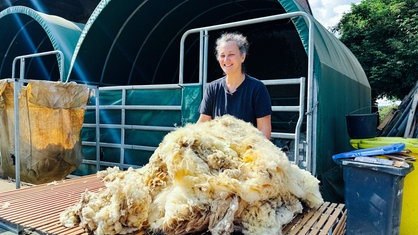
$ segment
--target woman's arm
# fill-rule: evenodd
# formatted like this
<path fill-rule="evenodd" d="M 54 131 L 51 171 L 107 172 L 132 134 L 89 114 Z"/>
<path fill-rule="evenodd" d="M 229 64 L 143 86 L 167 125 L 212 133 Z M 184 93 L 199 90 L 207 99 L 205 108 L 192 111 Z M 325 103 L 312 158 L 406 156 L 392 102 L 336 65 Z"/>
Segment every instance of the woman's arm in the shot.
<path fill-rule="evenodd" d="M 204 114 L 200 114 L 199 118 L 197 122 L 197 123 L 202 122 L 204 122 L 212 120 L 211 116 Z"/>
<path fill-rule="evenodd" d="M 259 118 L 257 118 L 257 128 L 265 135 L 267 139 L 270 139 L 271 135 L 272 128 L 271 123 L 271 115 L 269 115 Z"/>

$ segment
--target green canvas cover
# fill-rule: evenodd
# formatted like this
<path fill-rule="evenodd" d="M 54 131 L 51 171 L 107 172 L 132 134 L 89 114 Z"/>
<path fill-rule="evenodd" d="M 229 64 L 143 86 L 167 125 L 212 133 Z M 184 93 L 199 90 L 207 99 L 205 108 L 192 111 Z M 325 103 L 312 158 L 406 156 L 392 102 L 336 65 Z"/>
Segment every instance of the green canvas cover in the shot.
<path fill-rule="evenodd" d="M 44 20 L 50 17 L 28 10 L 16 9 L 0 13 L 0 28 L 8 23 L 13 14 L 28 15 L 30 20 L 25 23 L 33 41 L 40 35 L 53 45 L 47 48 L 62 49 L 66 56 L 66 61 L 70 60 L 67 78 L 71 81 L 101 86 L 120 85 L 178 84 L 179 58 L 179 48 L 181 35 L 188 29 L 297 11 L 310 12 L 308 1 L 296 0 L 247 0 L 233 1 L 217 0 L 187 1 L 175 0 L 164 2 L 141 0 L 102 0 L 98 5 L 81 32 L 75 29 L 79 26 L 74 24 L 74 37 L 67 33 L 52 30 L 53 20 Z M 313 170 L 322 183 L 324 198 L 331 201 L 341 200 L 342 181 L 340 177 L 340 169 L 331 160 L 332 155 L 339 152 L 350 150 L 345 121 L 345 115 L 357 109 L 370 107 L 370 87 L 363 70 L 355 57 L 335 36 L 314 20 L 314 75 L 313 86 L 313 106 L 308 108 L 313 117 L 313 140 L 315 164 Z M 238 27 L 230 30 L 242 31 L 251 42 L 250 53 L 246 61 L 247 73 L 263 80 L 307 77 L 308 26 L 303 18 L 295 18 L 271 23 L 265 23 L 255 26 Z M 189 84 L 198 83 L 199 40 L 197 36 L 191 36 L 186 43 L 184 83 Z M 183 100 L 181 114 L 170 115 L 176 120 L 166 119 L 181 124 L 195 121 L 202 90 L 201 86 L 192 90 L 184 89 L 183 97 L 190 97 Z M 271 88 L 270 92 L 274 103 L 293 102 L 298 97 L 298 89 Z M 278 114 L 273 117 L 273 130 L 292 129 L 295 123 L 284 121 L 288 118 Z M 208 59 L 208 81 L 221 77 L 222 73 L 214 57 Z M 14 36 L 23 32 L 13 32 L 9 34 L 1 34 L 0 39 L 10 46 L 0 50 L 4 54 L 16 50 L 13 43 Z M 215 40 L 222 31 L 217 31 L 209 34 L 209 50 L 213 49 Z M 11 56 L 8 62 L 3 60 L 0 68 L 0 72 L 10 65 Z M 162 134 L 157 134 L 153 139 L 156 143 Z M 45 69 L 50 72 L 55 70 L 53 65 Z M 61 44 L 59 40 L 64 40 L 68 35 L 69 41 Z M 70 28 L 67 21 L 63 27 L 57 29 Z M 24 44 L 31 45 L 27 37 Z M 284 95 L 287 99 L 275 99 Z M 109 120 L 117 118 L 109 114 Z M 71 38 L 77 37 L 76 45 Z M 39 30 L 28 25 L 37 25 Z M 143 117 L 157 115 L 150 113 Z M 42 43 L 37 43 L 37 47 L 41 48 Z M 36 34 L 35 31 L 47 32 Z M 39 23 L 31 24 L 34 20 Z"/>
<path fill-rule="evenodd" d="M 57 16 L 45 14 L 23 6 L 12 6 L 0 12 L 0 78 L 10 78 L 12 74 L 12 63 L 15 57 L 23 55 L 31 54 L 49 51 L 58 50 L 64 54 L 63 78 L 66 79 L 70 67 L 70 63 L 75 47 L 83 28 L 83 24 L 74 23 Z M 27 78 L 43 80 L 59 80 L 61 61 L 60 55 L 46 57 L 42 59 L 27 60 L 25 76 Z"/>
<path fill-rule="evenodd" d="M 343 184 L 341 168 L 334 163 L 331 158 L 336 153 L 353 150 L 349 143 L 349 138 L 345 121 L 345 116 L 359 109 L 368 114 L 371 109 L 371 89 L 365 73 L 357 59 L 347 47 L 318 22 L 314 20 L 314 45 L 315 49 L 314 72 L 315 81 L 318 87 L 317 94 L 317 99 L 314 105 L 317 110 L 316 127 L 316 131 L 314 137 L 316 140 L 316 174 L 321 181 L 324 198 L 330 201 L 343 201 Z M 306 23 L 299 18 L 295 23 L 300 36 L 307 50 L 308 33 Z M 282 1 L 286 10 L 291 11 L 304 10 L 297 4 L 292 4 L 291 1 Z"/>
<path fill-rule="evenodd" d="M 269 0 L 247 1 L 184 1 L 171 1 L 161 5 L 151 1 L 119 1 L 102 0 L 87 23 L 77 45 L 71 65 L 70 80 L 103 86 L 110 85 L 165 84 L 178 83 L 178 50 L 180 37 L 187 29 L 282 13 L 300 11 L 309 12 L 309 6 L 302 1 L 286 0 L 273 1 Z M 370 87 L 364 72 L 354 55 L 332 34 L 314 20 L 314 80 L 316 91 L 314 95 L 314 132 L 316 165 L 314 171 L 323 184 L 324 197 L 332 201 L 341 200 L 342 183 L 338 167 L 332 161 L 331 156 L 335 153 L 350 150 L 345 123 L 345 115 L 361 107 L 370 107 Z M 236 29 L 247 35 L 252 43 L 247 62 L 248 73 L 262 79 L 269 79 L 307 76 L 308 26 L 302 18 L 296 18 L 293 22 L 285 21 L 269 24 L 263 24 L 259 27 L 244 27 Z M 186 45 L 185 82 L 197 82 L 198 40 L 192 37 Z M 221 75 L 213 58 L 208 59 L 208 76 L 211 80 Z M 286 128 L 286 123 L 280 124 L 282 118 L 274 116 L 273 121 L 273 129 Z M 271 89 L 273 98 L 287 90 Z M 197 110 L 198 102 L 187 109 L 189 113 Z M 213 40 L 217 37 L 216 34 L 210 37 L 209 48 L 213 48 Z"/>

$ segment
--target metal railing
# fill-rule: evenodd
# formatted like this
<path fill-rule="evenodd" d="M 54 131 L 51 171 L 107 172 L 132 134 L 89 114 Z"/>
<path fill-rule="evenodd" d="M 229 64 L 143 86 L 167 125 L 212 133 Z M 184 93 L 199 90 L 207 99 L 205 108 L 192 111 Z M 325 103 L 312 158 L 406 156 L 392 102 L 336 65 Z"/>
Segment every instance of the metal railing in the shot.
<path fill-rule="evenodd" d="M 299 85 L 299 104 L 296 106 L 272 106 L 272 112 L 298 112 L 298 118 L 295 129 L 294 133 L 274 132 L 270 133 L 272 138 L 285 139 L 290 139 L 294 141 L 294 157 L 292 162 L 297 165 L 304 167 L 306 167 L 306 163 L 304 157 L 300 155 L 300 150 L 304 148 L 304 144 L 300 144 L 301 129 L 305 113 L 305 109 L 304 105 L 305 99 L 305 77 L 288 79 L 264 80 L 261 81 L 267 86 L 274 85 Z"/>
<path fill-rule="evenodd" d="M 304 19 L 308 27 L 308 45 L 307 52 L 308 56 L 307 97 L 307 109 L 306 114 L 304 110 L 305 89 L 306 83 L 305 78 L 297 79 L 287 79 L 261 80 L 267 85 L 300 84 L 299 106 L 289 106 L 285 107 L 281 106 L 273 106 L 273 111 L 279 112 L 283 111 L 288 112 L 292 111 L 299 112 L 299 118 L 297 122 L 297 127 L 294 133 L 272 133 L 272 137 L 278 138 L 295 139 L 295 155 L 294 162 L 300 166 L 308 169 L 306 170 L 313 171 L 315 164 L 315 156 L 314 151 L 316 143 L 313 138 L 314 134 L 314 124 L 315 114 L 313 105 L 315 97 L 313 96 L 314 92 L 313 74 L 314 54 L 313 23 L 310 15 L 304 12 L 293 12 L 288 13 L 251 19 L 228 23 L 210 26 L 191 29 L 185 32 L 182 36 L 180 44 L 179 80 L 179 83 L 183 83 L 184 69 L 184 64 L 185 42 L 187 37 L 194 33 L 199 33 L 200 43 L 200 47 L 199 58 L 200 62 L 199 67 L 199 84 L 206 85 L 207 81 L 208 42 L 209 31 L 219 30 L 229 28 L 286 19 L 296 18 L 300 17 Z M 299 155 L 300 145 L 299 141 L 300 137 L 300 128 L 305 114 L 307 117 L 306 126 L 306 141 L 304 146 L 306 146 L 304 160 L 301 159 Z"/>
<path fill-rule="evenodd" d="M 96 170 L 99 171 L 101 166 L 117 166 L 121 168 L 136 167 L 139 165 L 125 164 L 125 149 L 142 150 L 153 152 L 158 146 L 148 146 L 129 144 L 125 144 L 125 134 L 127 130 L 163 131 L 165 132 L 169 132 L 175 129 L 175 126 L 163 126 L 141 125 L 134 125 L 126 124 L 126 110 L 141 111 L 152 111 L 156 110 L 175 111 L 182 112 L 181 101 L 179 101 L 180 105 L 137 105 L 127 104 L 127 91 L 138 90 L 177 90 L 181 91 L 183 87 L 176 84 L 167 84 L 165 85 L 147 85 L 125 86 L 114 86 L 95 88 L 95 104 L 87 106 L 87 110 L 95 110 L 95 123 L 84 123 L 82 128 L 95 128 L 96 132 L 96 137 L 95 141 L 82 141 L 82 146 L 94 146 L 96 149 L 96 160 L 91 160 L 83 159 L 84 164 L 96 165 Z M 107 91 L 121 91 L 121 105 L 104 105 L 100 104 L 100 93 Z M 100 111 L 115 110 L 120 111 L 121 119 L 121 124 L 105 124 L 100 122 Z M 101 129 L 119 129 L 121 143 L 110 143 L 104 142 L 100 139 L 101 133 Z M 100 159 L 101 147 L 111 148 L 115 148 L 120 150 L 119 162 L 114 162 L 104 161 Z"/>

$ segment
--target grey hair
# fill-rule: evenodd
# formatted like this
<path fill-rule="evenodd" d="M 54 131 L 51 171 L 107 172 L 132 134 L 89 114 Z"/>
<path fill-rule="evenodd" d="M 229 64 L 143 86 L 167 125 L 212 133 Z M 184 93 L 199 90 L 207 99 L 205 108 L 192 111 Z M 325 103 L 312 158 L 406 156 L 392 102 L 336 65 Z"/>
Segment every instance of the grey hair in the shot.
<path fill-rule="evenodd" d="M 227 42 L 232 41 L 236 42 L 237 45 L 241 54 L 248 54 L 249 44 L 246 37 L 239 33 L 223 33 L 216 41 L 216 49 L 215 53 L 217 58 L 218 58 L 219 54 L 218 54 L 220 47 L 222 44 Z"/>

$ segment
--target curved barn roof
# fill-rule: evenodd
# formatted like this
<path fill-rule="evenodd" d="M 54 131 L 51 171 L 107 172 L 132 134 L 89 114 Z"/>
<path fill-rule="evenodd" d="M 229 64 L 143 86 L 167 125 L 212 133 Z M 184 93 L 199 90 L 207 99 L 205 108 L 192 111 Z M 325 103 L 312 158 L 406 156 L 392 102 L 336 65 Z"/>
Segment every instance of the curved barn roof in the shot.
<path fill-rule="evenodd" d="M 69 80 L 101 84 L 99 85 L 114 84 L 121 85 L 159 83 L 175 83 L 178 78 L 178 67 L 180 38 L 185 31 L 191 28 L 281 13 L 286 12 L 277 0 L 249 0 L 227 1 L 222 0 L 200 1 L 172 0 L 162 4 L 155 1 L 130 1 L 102 0 L 88 21 L 78 43 L 72 63 L 72 68 Z M 252 29 L 246 28 L 247 34 L 256 33 L 260 29 Z M 196 40 L 189 44 L 194 45 Z"/>
<path fill-rule="evenodd" d="M 64 53 L 67 78 L 72 81 L 102 86 L 113 85 L 168 84 L 178 82 L 180 45 L 180 40 L 184 32 L 190 29 L 267 16 L 300 11 L 310 13 L 309 4 L 303 0 L 172 0 L 168 1 L 134 0 L 101 0 L 84 27 L 58 17 L 43 14 L 24 7 L 12 7 L 0 12 L 0 56 L 0 77 L 10 76 L 12 60 L 19 55 L 52 50 L 60 50 Z M 367 78 L 360 64 L 347 47 L 315 20 L 313 21 L 314 55 L 313 71 L 314 75 L 313 87 L 312 106 L 307 108 L 307 112 L 317 123 L 313 132 L 315 142 L 308 145 L 315 147 L 317 161 L 315 169 L 327 189 L 337 185 L 333 169 L 332 154 L 345 151 L 350 147 L 348 137 L 342 129 L 345 125 L 344 115 L 351 111 L 360 107 L 370 107 L 371 93 Z M 251 44 L 246 63 L 248 73 L 262 80 L 284 78 L 308 77 L 308 25 L 303 18 L 290 19 L 229 29 L 243 32 L 247 36 Z M 188 37 L 185 43 L 185 53 L 183 82 L 188 83 L 197 82 L 199 73 L 199 35 Z M 40 66 L 29 66 L 27 73 L 42 77 L 58 74 L 59 60 L 53 58 Z M 214 56 L 208 60 L 208 77 L 211 81 L 222 75 Z M 222 31 L 214 31 L 209 34 L 209 48 L 214 48 L 214 41 Z M 300 91 L 273 89 L 270 94 L 274 97 L 280 93 L 293 94 Z"/>
<path fill-rule="evenodd" d="M 174 0 L 161 4 L 155 1 L 146 0 L 140 1 L 132 1 L 102 0 L 98 5 L 87 22 L 75 49 L 71 64 L 70 80 L 86 83 L 101 85 L 125 85 L 175 83 L 178 79 L 178 67 L 180 38 L 187 29 L 289 12 L 302 11 L 310 13 L 308 1 L 286 0 L 242 0 L 228 1 L 222 0 L 200 1 Z M 250 54 L 247 67 L 253 68 L 252 74 L 264 77 L 283 77 L 306 76 L 307 71 L 305 69 L 308 33 L 306 24 L 301 18 L 293 22 L 289 21 L 265 24 L 258 27 L 244 27 L 236 29 L 247 35 L 252 43 Z M 348 49 L 337 39 L 317 22 L 314 20 L 315 54 L 317 59 L 314 66 L 318 72 L 322 63 L 364 84 L 368 84 L 367 79 L 360 65 Z M 188 45 L 190 49 L 186 55 L 190 69 L 184 72 L 189 74 L 189 82 L 195 80 L 197 63 L 196 53 L 197 39 L 192 39 Z M 216 73 L 216 61 L 209 61 L 209 73 Z M 303 46 L 299 45 L 302 39 Z M 270 68 L 266 68 L 266 62 Z"/>
<path fill-rule="evenodd" d="M 49 15 L 39 12 L 27 7 L 19 6 L 14 6 L 6 9 L 0 12 L 0 43 L 0 53 L 1 57 L 0 64 L 0 77 L 10 77 L 14 58 L 22 55 L 48 51 L 59 50 L 64 53 L 64 72 L 63 70 L 64 79 L 67 75 L 74 49 L 76 44 L 82 31 L 83 25 L 74 23 L 57 16 Z M 60 60 L 57 58 L 50 57 L 42 59 L 43 63 L 37 63 L 35 59 L 26 65 L 26 78 L 49 80 L 58 80 L 59 76 Z"/>

